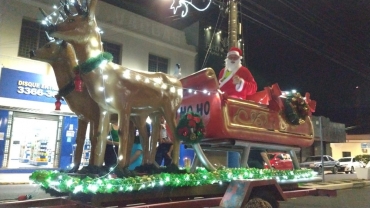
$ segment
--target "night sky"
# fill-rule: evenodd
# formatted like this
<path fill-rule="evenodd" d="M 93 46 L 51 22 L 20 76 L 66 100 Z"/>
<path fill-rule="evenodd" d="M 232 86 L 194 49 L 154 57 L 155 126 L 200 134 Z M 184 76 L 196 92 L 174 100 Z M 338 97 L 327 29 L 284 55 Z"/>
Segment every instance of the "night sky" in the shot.
<path fill-rule="evenodd" d="M 357 128 L 370 134 L 370 120 L 369 116 L 370 112 L 370 69 L 369 65 L 370 61 L 369 49 L 370 43 L 370 1 L 364 0 L 316 0 L 312 1 L 304 0 L 242 0 L 239 6 L 240 10 L 239 16 L 243 27 L 243 36 L 246 65 L 251 71 L 257 81 L 259 90 L 274 83 L 278 83 L 282 90 L 288 90 L 295 89 L 303 95 L 307 92 L 311 92 L 311 99 L 318 101 L 316 111 L 313 115 L 327 117 L 334 122 L 344 123 L 346 127 L 357 125 L 363 128 Z M 223 15 L 226 0 L 214 1 L 209 9 L 204 12 L 199 12 L 189 6 L 189 13 L 187 17 L 181 19 L 179 11 L 175 16 L 169 8 L 173 0 L 127 0 L 123 1 L 109 0 L 102 0 L 109 3 L 115 4 L 123 8 L 143 15 L 178 29 L 183 29 L 200 19 L 215 25 L 219 15 L 222 20 L 218 28 L 227 30 L 227 15 Z M 205 4 L 207 1 L 191 1 L 201 7 Z"/>

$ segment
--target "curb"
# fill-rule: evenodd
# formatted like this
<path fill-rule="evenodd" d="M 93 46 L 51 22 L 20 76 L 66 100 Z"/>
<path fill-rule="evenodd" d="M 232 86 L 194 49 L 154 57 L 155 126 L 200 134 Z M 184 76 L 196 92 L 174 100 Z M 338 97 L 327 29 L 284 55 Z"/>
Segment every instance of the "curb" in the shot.
<path fill-rule="evenodd" d="M 0 182 L 0 185 L 25 185 L 33 183 L 29 181 L 30 182 Z"/>

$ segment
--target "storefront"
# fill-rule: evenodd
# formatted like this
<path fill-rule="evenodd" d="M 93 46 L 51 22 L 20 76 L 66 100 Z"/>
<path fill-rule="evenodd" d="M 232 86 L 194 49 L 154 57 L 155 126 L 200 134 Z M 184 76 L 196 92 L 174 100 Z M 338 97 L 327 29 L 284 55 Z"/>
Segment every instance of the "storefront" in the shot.
<path fill-rule="evenodd" d="M 2 67 L 0 79 L 0 164 L 1 170 L 10 170 L 16 172 L 23 170 L 29 170 L 43 168 L 66 169 L 71 163 L 75 143 L 77 128 L 77 118 L 69 109 L 64 100 L 60 111 L 55 110 L 55 100 L 54 96 L 57 92 L 55 77 L 3 68 Z"/>

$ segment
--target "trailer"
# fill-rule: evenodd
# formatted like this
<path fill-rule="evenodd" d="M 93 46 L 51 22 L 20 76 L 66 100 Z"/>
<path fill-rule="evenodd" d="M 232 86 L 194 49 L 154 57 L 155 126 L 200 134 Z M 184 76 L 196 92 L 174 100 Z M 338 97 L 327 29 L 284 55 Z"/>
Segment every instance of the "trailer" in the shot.
<path fill-rule="evenodd" d="M 202 126 L 202 133 L 204 137 L 201 141 L 186 143 L 189 147 L 195 149 L 195 155 L 188 177 L 193 176 L 198 166 L 203 166 L 208 172 L 217 171 L 204 152 L 209 151 L 235 151 L 241 154 L 240 168 L 249 168 L 248 161 L 250 151 L 254 149 L 265 150 L 269 149 L 274 150 L 288 151 L 293 161 L 294 169 L 290 174 L 294 174 L 294 170 L 301 170 L 295 152 L 299 151 L 301 147 L 309 147 L 313 142 L 313 129 L 310 114 L 315 109 L 315 102 L 309 99 L 307 93 L 305 98 L 295 97 L 304 102 L 298 104 L 306 107 L 304 116 L 298 115 L 297 111 L 300 106 L 293 106 L 292 101 L 280 96 L 283 94 L 277 84 L 260 91 L 244 100 L 229 98 L 219 90 L 218 81 L 212 68 L 207 68 L 181 79 L 184 93 L 182 103 L 177 116 L 180 125 L 180 118 L 190 112 L 199 115 Z M 129 191 L 118 190 L 114 191 L 103 190 L 110 184 L 103 182 L 97 185 L 94 179 L 81 179 L 72 174 L 48 176 L 42 173 L 31 177 L 34 181 L 62 194 L 65 194 L 67 198 L 49 201 L 58 203 L 62 201 L 70 203 L 75 203 L 82 206 L 105 207 L 109 206 L 154 207 L 242 207 L 252 199 L 256 199 L 268 202 L 273 207 L 278 207 L 278 201 L 286 200 L 291 197 L 314 195 L 336 196 L 336 192 L 330 190 L 302 189 L 298 187 L 298 183 L 320 181 L 319 177 L 298 178 L 292 178 L 285 180 L 275 176 L 275 172 L 269 172 L 274 176 L 266 177 L 261 176 L 256 179 L 251 176 L 245 177 L 235 177 L 230 180 L 217 180 L 213 183 L 190 186 L 156 186 Z M 145 187 L 149 187 L 154 179 L 148 175 Z M 173 135 L 179 135 L 179 132 L 169 132 Z M 287 114 L 287 110 L 291 111 L 292 116 Z M 258 169 L 251 172 L 259 174 Z M 84 193 L 83 188 L 91 190 Z M 72 185 L 73 189 L 65 188 Z M 83 180 L 84 185 L 78 185 Z"/>

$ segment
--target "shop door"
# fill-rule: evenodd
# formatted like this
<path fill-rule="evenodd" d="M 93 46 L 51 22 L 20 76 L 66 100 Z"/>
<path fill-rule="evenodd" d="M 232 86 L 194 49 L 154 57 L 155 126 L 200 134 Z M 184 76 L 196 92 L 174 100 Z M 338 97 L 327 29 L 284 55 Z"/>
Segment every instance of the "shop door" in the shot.
<path fill-rule="evenodd" d="M 7 168 L 54 168 L 54 160 L 56 149 L 56 144 L 58 132 L 58 116 L 54 116 L 22 113 L 14 113 L 12 125 L 8 164 Z"/>

